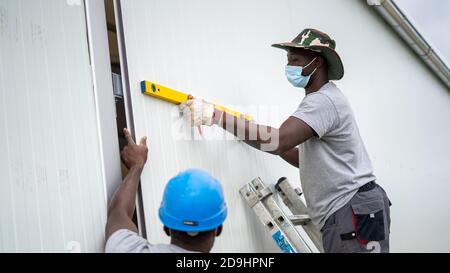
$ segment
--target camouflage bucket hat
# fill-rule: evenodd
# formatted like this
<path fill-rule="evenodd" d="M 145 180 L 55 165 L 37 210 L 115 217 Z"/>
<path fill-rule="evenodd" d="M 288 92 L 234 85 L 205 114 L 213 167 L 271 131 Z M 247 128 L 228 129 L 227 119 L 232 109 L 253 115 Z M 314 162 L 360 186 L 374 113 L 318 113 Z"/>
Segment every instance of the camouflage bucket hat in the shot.
<path fill-rule="evenodd" d="M 340 80 L 344 74 L 344 70 L 342 62 L 340 57 L 335 50 L 336 46 L 335 41 L 331 39 L 328 35 L 322 32 L 315 29 L 308 29 L 310 28 L 304 30 L 291 42 L 280 43 L 271 45 L 274 47 L 283 49 L 288 50 L 292 48 L 301 48 L 310 50 L 318 52 L 327 59 L 328 67 L 328 74 L 329 80 Z"/>

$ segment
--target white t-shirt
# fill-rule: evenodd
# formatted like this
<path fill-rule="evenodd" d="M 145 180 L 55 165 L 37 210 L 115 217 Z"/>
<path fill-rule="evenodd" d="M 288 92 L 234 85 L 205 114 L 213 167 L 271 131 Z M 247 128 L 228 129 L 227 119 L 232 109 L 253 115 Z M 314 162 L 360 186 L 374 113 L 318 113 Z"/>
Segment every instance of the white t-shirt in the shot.
<path fill-rule="evenodd" d="M 109 238 L 106 243 L 105 249 L 105 253 L 197 253 L 195 252 L 189 251 L 172 244 L 160 244 L 154 245 L 150 244 L 147 240 L 143 238 L 136 233 L 132 231 L 126 229 L 122 229 L 113 233 Z"/>

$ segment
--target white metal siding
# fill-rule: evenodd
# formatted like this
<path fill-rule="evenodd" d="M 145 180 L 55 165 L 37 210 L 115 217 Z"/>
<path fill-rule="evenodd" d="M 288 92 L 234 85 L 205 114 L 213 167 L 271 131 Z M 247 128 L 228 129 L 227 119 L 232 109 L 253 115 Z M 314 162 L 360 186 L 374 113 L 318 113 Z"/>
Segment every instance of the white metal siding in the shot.
<path fill-rule="evenodd" d="M 91 76 L 83 1 L 21 0 L 1 0 L 0 5 L 0 110 L 0 173 L 2 177 L 0 181 L 0 252 L 55 252 L 80 251 L 87 252 L 102 251 L 103 246 L 106 211 L 105 189 L 102 176 L 93 87 Z"/>
<path fill-rule="evenodd" d="M 293 39 L 304 27 L 314 27 L 327 32 L 337 40 L 337 50 L 343 58 L 346 74 L 342 81 L 337 82 L 353 106 L 363 138 L 373 161 L 378 181 L 387 191 L 393 203 L 391 251 L 449 251 L 450 203 L 448 196 L 450 189 L 450 144 L 450 94 L 441 83 L 363 1 L 282 1 L 278 0 L 220 1 L 162 1 L 122 0 L 122 6 L 134 118 L 137 137 L 149 136 L 149 159 L 142 178 L 143 195 L 148 237 L 151 242 L 168 242 L 156 214 L 167 179 L 190 167 L 202 167 L 223 181 L 230 210 L 223 236 L 218 239 L 214 251 L 244 252 L 251 251 L 273 251 L 273 245 L 263 238 L 268 238 L 253 215 L 238 195 L 238 188 L 258 175 L 271 184 L 283 175 L 298 184 L 299 177 L 297 169 L 291 167 L 278 158 L 258 152 L 237 141 L 198 141 L 174 140 L 172 128 L 179 119 L 172 105 L 140 94 L 139 81 L 146 79 L 225 105 L 234 105 L 241 110 L 256 115 L 258 121 L 277 126 L 293 112 L 303 97 L 303 91 L 290 86 L 284 76 L 285 52 L 270 47 L 271 43 Z M 270 116 L 257 111 L 262 104 L 273 110 Z M 203 128 L 208 133 L 220 135 L 222 130 L 216 128 Z"/>

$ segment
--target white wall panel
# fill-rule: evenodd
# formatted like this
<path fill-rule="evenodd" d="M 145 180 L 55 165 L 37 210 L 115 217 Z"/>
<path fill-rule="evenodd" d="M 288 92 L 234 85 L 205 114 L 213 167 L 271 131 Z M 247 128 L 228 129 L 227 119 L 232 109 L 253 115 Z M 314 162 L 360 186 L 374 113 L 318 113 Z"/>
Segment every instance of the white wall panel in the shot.
<path fill-rule="evenodd" d="M 192 141 L 175 139 L 172 128 L 180 120 L 172 105 L 140 94 L 139 81 L 146 79 L 251 113 L 261 122 L 277 126 L 293 112 L 303 97 L 303 91 L 291 87 L 284 77 L 285 52 L 270 47 L 271 43 L 293 39 L 304 27 L 314 27 L 330 33 L 337 41 L 337 49 L 343 58 L 346 74 L 343 80 L 337 83 L 348 97 L 354 108 L 362 135 L 374 164 L 378 181 L 387 191 L 392 200 L 392 251 L 450 251 L 450 235 L 446 231 L 450 229 L 450 202 L 447 195 L 450 190 L 450 144 L 450 94 L 439 81 L 363 1 L 277 1 L 273 0 L 223 1 L 174 1 L 122 0 L 122 7 L 132 103 L 137 137 L 145 135 L 149 137 L 149 159 L 142 178 L 142 185 L 148 237 L 151 242 L 168 242 L 156 214 L 166 181 L 180 171 L 190 167 L 201 167 L 222 180 L 230 210 L 223 234 L 213 251 L 246 252 L 275 250 L 259 223 L 238 194 L 238 188 L 258 175 L 271 184 L 284 175 L 299 186 L 299 172 L 278 158 L 256 151 L 237 141 Z M 219 128 L 204 128 L 206 134 L 222 135 Z M 269 114 L 263 111 L 264 106 L 272 110 Z"/>
<path fill-rule="evenodd" d="M 79 251 L 88 252 L 103 250 L 106 209 L 105 193 L 100 154 L 93 86 L 91 75 L 83 1 L 29 0 L 0 0 L 0 11 L 0 169 L 0 252 L 56 252 Z"/>

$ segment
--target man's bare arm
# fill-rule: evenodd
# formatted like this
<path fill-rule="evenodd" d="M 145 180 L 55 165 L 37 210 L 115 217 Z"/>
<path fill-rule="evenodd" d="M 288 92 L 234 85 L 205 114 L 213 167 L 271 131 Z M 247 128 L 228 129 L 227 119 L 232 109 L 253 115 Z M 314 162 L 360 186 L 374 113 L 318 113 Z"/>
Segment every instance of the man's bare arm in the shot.
<path fill-rule="evenodd" d="M 139 231 L 132 220 L 135 209 L 136 197 L 141 174 L 147 159 L 147 154 L 148 150 L 146 144 L 146 137 L 142 138 L 139 145 L 136 145 L 132 139 L 128 130 L 124 128 L 124 133 L 127 140 L 128 144 L 123 150 L 121 154 L 122 160 L 129 169 L 129 171 L 122 183 L 116 191 L 110 204 L 108 210 L 108 216 L 106 228 L 106 236 L 107 240 L 115 231 L 122 229 L 127 229 L 135 232 Z"/>
<path fill-rule="evenodd" d="M 294 148 L 280 155 L 280 157 L 293 166 L 298 168 L 299 166 L 299 153 L 298 148 Z"/>
<path fill-rule="evenodd" d="M 244 119 L 241 119 L 223 112 L 223 115 L 218 125 L 239 138 L 249 145 L 263 151 L 280 156 L 291 164 L 298 166 L 298 153 L 297 146 L 315 135 L 314 131 L 311 127 L 301 120 L 294 117 L 289 117 L 278 129 L 268 126 L 252 123 Z M 221 116 L 222 114 L 218 109 L 214 115 Z M 293 155 L 297 152 L 297 156 Z"/>
<path fill-rule="evenodd" d="M 180 110 L 185 114 L 190 115 L 191 126 L 209 125 L 217 124 L 226 130 L 242 140 L 249 145 L 257 149 L 276 155 L 280 156 L 294 166 L 298 166 L 298 155 L 295 154 L 297 146 L 315 135 L 314 131 L 311 127 L 301 120 L 294 117 L 290 117 L 283 123 L 279 129 L 268 126 L 253 123 L 246 120 L 229 114 L 217 108 L 212 104 L 200 99 L 196 99 L 192 96 L 188 96 L 188 100 L 180 104 Z"/>

